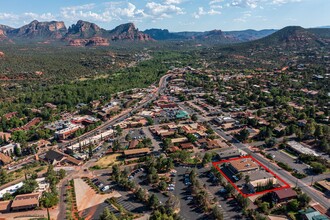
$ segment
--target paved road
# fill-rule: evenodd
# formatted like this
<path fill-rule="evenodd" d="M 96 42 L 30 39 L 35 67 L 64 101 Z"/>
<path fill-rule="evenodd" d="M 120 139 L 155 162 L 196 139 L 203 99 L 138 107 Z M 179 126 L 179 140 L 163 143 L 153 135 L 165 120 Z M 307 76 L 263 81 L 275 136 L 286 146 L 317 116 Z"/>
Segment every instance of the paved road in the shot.
<path fill-rule="evenodd" d="M 161 78 L 159 83 L 159 87 L 156 93 L 149 96 L 149 99 L 147 96 L 145 99 L 139 106 L 132 108 L 130 108 L 126 110 L 120 114 L 109 120 L 97 128 L 74 139 L 71 140 L 67 143 L 59 143 L 57 147 L 62 148 L 66 146 L 71 145 L 78 143 L 78 142 L 93 136 L 97 133 L 100 132 L 107 130 L 108 127 L 113 125 L 127 118 L 134 112 L 143 108 L 153 101 L 161 94 L 163 94 L 167 84 L 167 79 L 172 75 L 168 74 Z"/>
<path fill-rule="evenodd" d="M 160 151 L 161 149 L 160 144 L 161 142 L 156 140 L 152 134 L 149 129 L 149 127 L 143 127 L 143 130 L 147 138 L 150 138 L 152 142 L 152 147 L 153 145 L 154 149 L 153 151 Z"/>

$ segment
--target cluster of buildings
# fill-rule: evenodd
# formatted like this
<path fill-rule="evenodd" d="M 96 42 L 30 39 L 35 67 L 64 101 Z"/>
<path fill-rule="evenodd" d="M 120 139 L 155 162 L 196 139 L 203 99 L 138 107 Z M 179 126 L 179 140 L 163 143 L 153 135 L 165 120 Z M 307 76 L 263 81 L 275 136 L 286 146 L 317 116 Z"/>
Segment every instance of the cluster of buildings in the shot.
<path fill-rule="evenodd" d="M 45 128 L 55 131 L 54 133 L 54 137 L 59 140 L 63 140 L 67 139 L 73 135 L 71 134 L 73 134 L 80 129 L 84 129 L 87 125 L 93 124 L 99 121 L 100 120 L 89 115 L 80 116 L 76 116 L 74 117 L 70 114 L 66 114 L 62 116 L 66 119 L 64 120 L 59 120 L 51 123 L 47 125 L 45 125 Z"/>
<path fill-rule="evenodd" d="M 21 211 L 32 210 L 38 207 L 39 207 L 39 201 L 42 194 L 45 191 L 49 188 L 49 184 L 45 182 L 45 178 L 37 178 L 36 180 L 38 184 L 38 186 L 35 190 L 34 192 L 26 194 L 16 195 L 13 200 L 0 201 L 0 213 L 6 213 L 10 212 Z M 19 188 L 23 186 L 23 182 L 20 182 L 16 184 L 8 187 L 0 191 L 0 198 L 2 198 L 5 193 L 14 194 Z"/>

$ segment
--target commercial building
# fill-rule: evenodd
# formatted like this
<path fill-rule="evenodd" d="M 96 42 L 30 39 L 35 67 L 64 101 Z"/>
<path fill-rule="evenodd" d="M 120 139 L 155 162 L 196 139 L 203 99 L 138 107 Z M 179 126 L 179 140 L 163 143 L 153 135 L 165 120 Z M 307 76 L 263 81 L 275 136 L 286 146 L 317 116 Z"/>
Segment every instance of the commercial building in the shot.
<path fill-rule="evenodd" d="M 9 144 L 8 144 L 4 146 L 0 147 L 0 152 L 7 155 L 8 156 L 10 156 L 14 154 L 14 151 L 15 147 L 16 147 L 20 149 L 20 144 L 18 143 L 11 143 Z"/>
<path fill-rule="evenodd" d="M 309 148 L 302 145 L 302 144 L 295 141 L 290 141 L 288 142 L 287 143 L 288 147 L 294 151 L 299 154 L 304 154 L 316 156 L 319 156 L 315 151 Z"/>
<path fill-rule="evenodd" d="M 29 194 L 25 194 L 16 196 L 13 201 L 11 205 L 11 209 L 12 211 L 16 211 L 29 210 L 34 209 L 39 206 L 39 199 L 41 195 L 40 193 L 31 193 Z"/>
<path fill-rule="evenodd" d="M 222 160 L 232 158 L 239 157 L 241 156 L 241 152 L 236 148 L 232 147 L 233 148 L 227 148 L 221 151 L 217 152 L 219 156 L 220 160 Z"/>
<path fill-rule="evenodd" d="M 72 157 L 71 156 L 56 150 L 50 150 L 46 153 L 45 158 L 45 160 L 54 165 L 63 164 L 63 163 L 66 164 L 81 165 L 82 163 L 83 162 Z"/>
<path fill-rule="evenodd" d="M 84 128 L 84 126 L 70 123 L 68 123 L 64 125 L 64 128 L 55 132 L 55 138 L 57 139 L 64 140 L 62 139 L 67 139 L 67 138 L 78 130 L 82 128 Z"/>
<path fill-rule="evenodd" d="M 250 171 L 258 170 L 259 169 L 259 165 L 250 158 L 243 158 L 241 159 L 233 160 L 228 163 L 228 167 L 234 174 L 247 172 Z"/>
<path fill-rule="evenodd" d="M 126 158 L 129 158 L 140 157 L 148 155 L 150 153 L 150 149 L 148 148 L 142 148 L 140 149 L 136 149 L 124 150 L 123 153 Z"/>
<path fill-rule="evenodd" d="M 10 211 L 11 201 L 9 200 L 7 201 L 0 201 L 0 213 L 6 213 Z"/>

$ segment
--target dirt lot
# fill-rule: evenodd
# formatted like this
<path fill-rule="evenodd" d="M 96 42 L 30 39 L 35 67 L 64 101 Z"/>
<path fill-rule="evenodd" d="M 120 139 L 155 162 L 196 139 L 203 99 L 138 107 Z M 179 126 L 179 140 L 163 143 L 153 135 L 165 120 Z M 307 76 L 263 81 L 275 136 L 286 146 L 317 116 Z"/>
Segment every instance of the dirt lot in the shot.
<path fill-rule="evenodd" d="M 117 162 L 116 157 L 120 156 L 122 154 L 113 154 L 111 155 L 110 155 L 103 157 L 95 163 L 96 166 L 100 166 L 102 168 L 107 168 L 114 163 Z"/>
<path fill-rule="evenodd" d="M 115 191 L 111 193 L 102 195 L 98 194 L 81 179 L 74 179 L 75 193 L 76 194 L 77 208 L 79 212 L 92 207 L 96 207 L 98 205 L 102 203 L 107 199 L 113 197 L 117 197 L 115 198 L 122 196 L 117 192 Z M 90 214 L 91 215 L 93 215 L 92 210 Z"/>

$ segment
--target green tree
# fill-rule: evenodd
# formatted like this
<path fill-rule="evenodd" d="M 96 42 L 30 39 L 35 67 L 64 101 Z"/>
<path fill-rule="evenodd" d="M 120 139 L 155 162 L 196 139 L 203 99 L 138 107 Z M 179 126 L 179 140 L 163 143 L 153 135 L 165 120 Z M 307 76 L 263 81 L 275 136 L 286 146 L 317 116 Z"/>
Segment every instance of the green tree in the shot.
<path fill-rule="evenodd" d="M 8 179 L 7 171 L 1 167 L 0 168 L 0 185 L 2 185 L 6 183 L 7 183 Z"/>
<path fill-rule="evenodd" d="M 27 137 L 26 132 L 22 130 L 17 130 L 19 131 L 14 131 L 11 135 L 11 139 L 15 142 L 22 143 L 26 143 L 27 139 Z"/>
<path fill-rule="evenodd" d="M 308 205 L 311 201 L 311 199 L 307 194 L 303 193 L 297 196 L 299 197 L 297 198 L 301 206 L 305 207 L 309 206 Z"/>
<path fill-rule="evenodd" d="M 215 205 L 212 210 L 212 214 L 216 220 L 222 220 L 224 219 L 222 210 L 216 205 Z"/>
<path fill-rule="evenodd" d="M 121 146 L 119 142 L 119 140 L 114 140 L 112 148 L 114 152 L 120 150 Z"/>
<path fill-rule="evenodd" d="M 240 194 L 238 194 L 237 199 L 237 200 L 243 209 L 246 209 L 249 205 L 249 200 Z"/>
<path fill-rule="evenodd" d="M 298 203 L 297 199 L 294 199 L 290 201 L 287 206 L 289 210 L 296 211 L 300 210 L 299 209 L 299 201 Z"/>
<path fill-rule="evenodd" d="M 57 205 L 59 201 L 59 197 L 57 193 L 49 192 L 43 192 L 40 202 L 41 203 L 43 207 L 48 208 L 50 208 Z"/>
<path fill-rule="evenodd" d="M 187 134 L 187 136 L 186 136 L 189 142 L 194 143 L 197 141 L 197 137 L 195 135 L 191 134 Z"/>
<path fill-rule="evenodd" d="M 229 183 L 228 182 L 225 186 L 226 193 L 228 196 L 232 195 L 232 194 L 234 191 L 235 190 L 233 186 Z"/>
<path fill-rule="evenodd" d="M 204 155 L 202 162 L 202 163 L 205 167 L 206 164 L 211 162 L 212 160 L 212 154 L 210 152 L 206 152 Z"/>
<path fill-rule="evenodd" d="M 163 142 L 164 148 L 164 150 L 166 150 L 174 145 L 172 144 L 174 143 L 172 143 L 170 138 L 165 138 Z"/>
<path fill-rule="evenodd" d="M 245 184 L 251 183 L 250 182 L 251 180 L 249 175 L 245 175 L 244 180 L 245 180 Z"/>
<path fill-rule="evenodd" d="M 167 183 L 166 182 L 162 180 L 162 181 L 159 182 L 159 188 L 161 191 L 165 191 L 167 187 Z"/>
<path fill-rule="evenodd" d="M 238 140 L 243 142 L 247 140 L 250 134 L 248 130 L 244 128 L 245 129 L 243 129 L 237 134 L 235 136 Z"/>
<path fill-rule="evenodd" d="M 325 172 L 327 168 L 326 167 L 326 166 L 318 162 L 313 162 L 310 164 L 314 172 L 318 174 Z"/>
<path fill-rule="evenodd" d="M 191 117 L 191 118 L 195 123 L 198 119 L 197 114 L 193 114 Z"/>
<path fill-rule="evenodd" d="M 15 197 L 11 194 L 7 192 L 3 194 L 3 199 L 4 201 L 9 200 L 15 199 L 13 198 Z"/>
<path fill-rule="evenodd" d="M 122 136 L 121 135 L 123 131 L 123 130 L 118 124 L 115 128 L 116 132 L 118 136 Z"/>
<path fill-rule="evenodd" d="M 316 136 L 314 137 L 321 138 L 323 135 L 323 126 L 321 125 L 317 125 L 315 129 L 314 135 Z"/>
<path fill-rule="evenodd" d="M 62 179 L 66 176 L 66 171 L 64 169 L 60 169 L 58 173 L 59 178 Z"/>
<path fill-rule="evenodd" d="M 100 220 L 116 220 L 118 219 L 113 213 L 109 211 L 108 207 L 105 207 L 101 215 L 100 216 Z"/>
<path fill-rule="evenodd" d="M 151 209 L 156 209 L 159 205 L 159 201 L 158 197 L 154 194 L 152 194 L 149 199 L 148 202 L 149 207 L 153 208 Z"/>
<path fill-rule="evenodd" d="M 16 192 L 16 194 L 24 194 L 31 193 L 37 188 L 38 184 L 36 180 L 30 179 L 26 179 L 28 180 L 24 180 L 23 183 L 22 187 L 19 188 Z"/>
<path fill-rule="evenodd" d="M 14 147 L 14 152 L 15 156 L 20 157 L 21 155 L 21 151 L 20 146 L 19 148 L 16 144 Z"/>
<path fill-rule="evenodd" d="M 260 209 L 261 209 L 263 213 L 268 214 L 269 212 L 269 208 L 270 206 L 268 202 L 264 202 L 260 204 Z"/>

